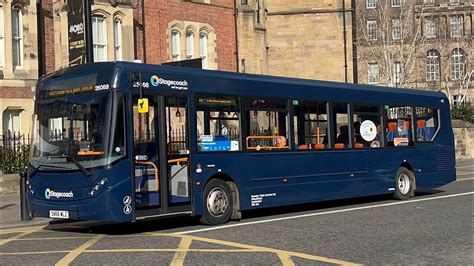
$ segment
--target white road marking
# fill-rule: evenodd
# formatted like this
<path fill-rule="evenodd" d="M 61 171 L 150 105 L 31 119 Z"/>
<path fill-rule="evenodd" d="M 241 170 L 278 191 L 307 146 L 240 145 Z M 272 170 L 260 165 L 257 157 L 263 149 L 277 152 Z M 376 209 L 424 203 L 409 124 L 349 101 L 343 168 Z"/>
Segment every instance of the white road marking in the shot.
<path fill-rule="evenodd" d="M 461 169 L 470 168 L 474 168 L 474 165 L 467 165 L 465 166 L 457 166 L 456 169 Z"/>
<path fill-rule="evenodd" d="M 218 226 L 213 227 L 194 230 L 185 231 L 172 233 L 173 234 L 189 234 L 210 231 L 242 226 L 260 224 L 272 222 L 289 220 L 309 217 L 325 215 L 330 214 L 341 213 L 354 211 L 361 210 L 386 207 L 419 202 L 436 200 L 457 197 L 465 196 L 470 195 L 474 195 L 474 192 L 467 192 L 463 193 L 442 196 L 408 200 L 382 204 L 344 209 L 322 212 L 313 213 L 293 216 L 262 220 L 249 222 L 240 223 Z"/>

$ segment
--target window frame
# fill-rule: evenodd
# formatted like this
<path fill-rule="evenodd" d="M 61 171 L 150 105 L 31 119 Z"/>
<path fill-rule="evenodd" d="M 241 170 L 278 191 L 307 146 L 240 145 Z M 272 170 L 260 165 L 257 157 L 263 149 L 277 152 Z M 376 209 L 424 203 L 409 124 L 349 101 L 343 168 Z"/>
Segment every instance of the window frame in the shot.
<path fill-rule="evenodd" d="M 100 15 L 93 15 L 92 19 L 93 37 L 93 42 L 92 40 L 94 55 L 94 62 L 101 62 L 108 61 L 108 51 L 107 28 L 107 22 L 105 17 Z M 104 53 L 104 58 L 99 59 L 99 49 L 103 49 Z M 103 42 L 99 42 L 101 38 L 98 36 L 103 36 Z M 98 26 L 100 25 L 99 20 L 103 23 L 101 27 Z M 102 34 L 103 32 L 103 35 L 99 35 Z"/>
<path fill-rule="evenodd" d="M 463 16 L 458 14 L 454 15 L 449 16 L 450 33 L 450 37 L 453 38 L 459 38 L 463 36 L 464 27 L 463 26 Z"/>
<path fill-rule="evenodd" d="M 366 0 L 366 9 L 375 9 L 377 5 L 377 0 Z"/>
<path fill-rule="evenodd" d="M 426 61 L 426 70 L 425 68 L 426 73 L 426 77 L 425 77 L 427 82 L 436 82 L 440 80 L 440 55 L 438 51 L 433 49 L 432 49 L 427 52 Z"/>
<path fill-rule="evenodd" d="M 12 36 L 11 35 L 12 41 L 12 65 L 14 69 L 19 68 L 17 69 L 22 69 L 24 64 L 24 59 L 23 52 L 24 48 L 23 37 L 23 13 L 21 8 L 17 6 L 13 6 L 11 10 Z M 14 20 L 16 15 L 18 15 L 17 19 L 18 35 L 19 36 L 15 36 L 15 33 L 14 28 L 15 22 Z M 18 47 L 19 49 L 17 52 L 14 44 L 18 43 Z M 15 55 L 15 50 L 17 54 L 17 56 L 15 56 Z M 18 60 L 16 63 L 14 61 Z"/>
<path fill-rule="evenodd" d="M 398 18 L 394 19 L 392 19 L 392 30 L 391 28 L 392 38 L 393 40 L 397 41 L 402 39 L 402 29 L 401 20 Z"/>
<path fill-rule="evenodd" d="M 402 1 L 404 0 L 391 0 L 391 7 L 401 7 L 402 5 Z"/>
<path fill-rule="evenodd" d="M 181 57 L 181 44 L 180 46 L 181 38 L 181 32 L 179 29 L 173 28 L 175 29 L 171 29 L 170 35 L 171 55 L 171 61 L 179 61 Z"/>
<path fill-rule="evenodd" d="M 371 20 L 367 20 L 366 31 L 367 29 L 367 39 L 370 41 L 377 41 L 378 37 L 377 30 L 377 20 L 369 19 Z"/>
<path fill-rule="evenodd" d="M 438 33 L 437 20 L 434 16 L 428 16 L 424 18 L 424 37 L 428 39 L 433 39 L 437 38 Z"/>
<path fill-rule="evenodd" d="M 451 79 L 454 80 L 461 80 L 465 74 L 465 55 L 464 51 L 460 48 L 456 48 L 454 49 L 453 49 L 450 56 L 451 70 Z"/>
<path fill-rule="evenodd" d="M 208 67 L 208 62 L 209 54 L 208 50 L 209 42 L 209 35 L 207 32 L 201 31 L 199 34 L 199 55 L 202 60 L 202 67 L 203 69 L 207 69 Z"/>
<path fill-rule="evenodd" d="M 195 55 L 194 48 L 194 33 L 191 31 L 187 31 L 186 34 L 186 57 L 189 58 L 194 58 L 194 53 Z"/>
<path fill-rule="evenodd" d="M 0 69 L 3 69 L 5 66 L 5 54 L 6 56 L 5 47 L 5 26 L 4 13 L 4 6 L 0 5 Z"/>
<path fill-rule="evenodd" d="M 122 40 L 123 42 L 122 33 L 122 22 L 119 18 L 115 18 L 113 22 L 114 42 L 114 57 L 115 61 L 119 61 L 123 60 L 123 56 L 122 45 L 123 47 Z"/>
<path fill-rule="evenodd" d="M 370 85 L 379 85 L 380 83 L 380 65 L 377 63 L 369 63 L 367 69 L 367 83 Z M 371 73 L 372 68 L 376 69 L 377 71 L 376 76 L 372 74 Z M 376 81 L 371 81 L 371 78 L 376 78 Z"/>

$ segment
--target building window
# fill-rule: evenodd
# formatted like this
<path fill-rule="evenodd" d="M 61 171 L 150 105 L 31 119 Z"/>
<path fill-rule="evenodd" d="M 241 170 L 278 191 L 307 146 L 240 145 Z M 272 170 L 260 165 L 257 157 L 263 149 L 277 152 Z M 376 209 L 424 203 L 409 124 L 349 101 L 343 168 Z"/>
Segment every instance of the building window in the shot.
<path fill-rule="evenodd" d="M 377 40 L 377 22 L 374 20 L 368 20 L 367 23 L 367 36 L 368 40 L 374 41 L 372 40 Z"/>
<path fill-rule="evenodd" d="M 241 0 L 241 5 L 248 5 L 248 0 Z"/>
<path fill-rule="evenodd" d="M 402 64 L 399 62 L 394 62 L 392 66 L 392 83 L 397 87 L 401 82 L 403 74 Z"/>
<path fill-rule="evenodd" d="M 194 56 L 194 34 L 191 32 L 187 32 L 186 35 L 186 52 L 187 58 L 193 58 Z"/>
<path fill-rule="evenodd" d="M 434 17 L 426 17 L 425 19 L 424 36 L 427 38 L 436 38 L 437 36 L 437 28 L 436 21 Z"/>
<path fill-rule="evenodd" d="M 379 65 L 377 64 L 369 64 L 368 67 L 368 84 L 379 84 Z"/>
<path fill-rule="evenodd" d="M 434 0 L 424 0 L 424 4 L 435 4 L 436 1 Z"/>
<path fill-rule="evenodd" d="M 462 0 L 449 0 L 449 4 L 455 4 L 456 5 L 462 3 Z"/>
<path fill-rule="evenodd" d="M 13 67 L 22 67 L 23 63 L 23 32 L 22 17 L 22 13 L 21 9 L 17 8 L 13 8 L 12 11 L 12 45 Z"/>
<path fill-rule="evenodd" d="M 107 35 L 105 18 L 103 17 L 98 16 L 94 16 L 92 20 L 93 34 L 93 43 L 94 61 L 97 62 L 106 61 L 107 59 Z"/>
<path fill-rule="evenodd" d="M 392 7 L 401 7 L 401 1 L 403 0 L 391 0 L 391 3 Z"/>
<path fill-rule="evenodd" d="M 402 36 L 402 29 L 400 19 L 393 19 L 392 22 L 392 36 L 393 40 L 400 40 Z"/>
<path fill-rule="evenodd" d="M 455 16 L 450 16 L 450 21 L 451 37 L 455 38 L 457 37 L 461 37 L 462 35 L 463 30 L 462 23 L 462 17 L 459 15 L 453 15 Z"/>
<path fill-rule="evenodd" d="M 465 68 L 464 57 L 464 53 L 462 49 L 458 48 L 457 48 L 452 51 L 451 58 L 451 66 L 452 64 L 451 75 L 453 80 L 459 80 L 463 78 L 464 76 Z"/>
<path fill-rule="evenodd" d="M 118 61 L 122 60 L 122 23 L 120 20 L 116 19 L 115 21 L 114 19 L 114 44 L 115 60 Z"/>
<path fill-rule="evenodd" d="M 21 126 L 20 119 L 20 114 L 21 110 L 17 109 L 9 109 L 12 107 L 8 107 L 3 113 L 3 134 L 12 134 L 19 133 L 20 131 L 20 124 Z"/>
<path fill-rule="evenodd" d="M 180 58 L 180 32 L 177 30 L 172 30 L 171 35 L 171 47 L 172 53 L 171 51 L 172 57 L 172 61 L 178 61 Z"/>
<path fill-rule="evenodd" d="M 260 24 L 261 23 L 260 12 L 261 11 L 260 8 L 260 0 L 256 0 L 256 16 L 257 24 Z"/>
<path fill-rule="evenodd" d="M 207 68 L 208 62 L 208 37 L 206 33 L 200 33 L 200 56 L 202 60 L 202 66 L 203 68 Z"/>
<path fill-rule="evenodd" d="M 366 7 L 367 9 L 371 9 L 376 8 L 376 6 L 377 0 L 366 0 Z"/>
<path fill-rule="evenodd" d="M 439 55 L 439 53 L 435 50 L 430 50 L 427 55 L 426 64 L 426 80 L 429 81 L 439 81 L 440 77 Z"/>
<path fill-rule="evenodd" d="M 5 49 L 4 40 L 4 24 L 5 26 L 4 19 L 4 13 L 3 8 L 4 7 L 0 6 L 0 69 L 4 68 Z"/>

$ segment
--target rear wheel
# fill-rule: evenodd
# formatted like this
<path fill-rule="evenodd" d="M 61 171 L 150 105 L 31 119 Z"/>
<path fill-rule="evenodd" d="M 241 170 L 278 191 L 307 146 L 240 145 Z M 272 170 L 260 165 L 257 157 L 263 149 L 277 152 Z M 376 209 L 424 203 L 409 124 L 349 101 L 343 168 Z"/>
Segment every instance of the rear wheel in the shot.
<path fill-rule="evenodd" d="M 412 171 L 404 167 L 400 167 L 397 172 L 396 177 L 396 184 L 394 196 L 396 199 L 405 200 L 409 198 L 413 193 L 414 187 L 414 183 L 415 177 Z"/>
<path fill-rule="evenodd" d="M 232 213 L 233 207 L 232 193 L 230 188 L 228 184 L 224 181 L 220 179 L 212 179 L 206 186 L 204 190 L 203 197 L 203 215 L 201 218 L 201 222 L 205 224 L 212 225 L 217 225 L 226 223 L 230 218 Z"/>

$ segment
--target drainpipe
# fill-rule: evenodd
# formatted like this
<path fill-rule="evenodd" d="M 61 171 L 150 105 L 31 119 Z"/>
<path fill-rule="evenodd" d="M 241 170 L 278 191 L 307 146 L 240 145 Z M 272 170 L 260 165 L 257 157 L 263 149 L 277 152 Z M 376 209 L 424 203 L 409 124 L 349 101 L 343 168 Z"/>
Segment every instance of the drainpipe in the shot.
<path fill-rule="evenodd" d="M 42 6 L 42 0 L 37 0 L 36 2 L 37 16 L 37 36 L 38 56 L 37 54 L 38 62 L 38 78 L 42 77 L 45 74 L 46 70 L 45 61 L 44 54 L 45 56 L 44 49 L 44 22 Z"/>
<path fill-rule="evenodd" d="M 239 72 L 240 72 L 239 59 L 239 53 L 238 34 L 238 25 L 237 27 L 238 19 L 238 11 L 236 1 L 238 0 L 234 0 L 234 21 L 235 39 L 235 46 L 236 52 L 235 50 L 236 62 L 236 71 Z"/>
<path fill-rule="evenodd" d="M 348 73 L 347 54 L 347 41 L 346 32 L 347 34 L 346 27 L 346 15 L 345 0 L 342 0 L 342 4 L 343 20 L 343 30 L 344 48 L 344 65 L 345 83 L 349 82 L 348 81 Z"/>
<path fill-rule="evenodd" d="M 141 1 L 142 9 L 142 29 L 143 37 L 142 41 L 143 51 L 143 63 L 146 63 L 147 61 L 146 41 L 146 29 L 145 12 L 145 1 L 143 0 Z M 160 19 L 159 17 L 158 19 Z"/>

